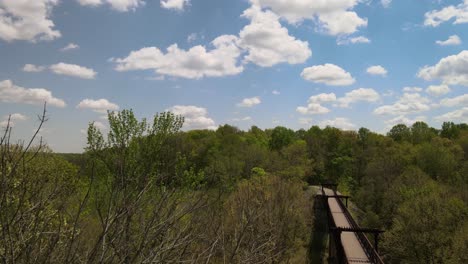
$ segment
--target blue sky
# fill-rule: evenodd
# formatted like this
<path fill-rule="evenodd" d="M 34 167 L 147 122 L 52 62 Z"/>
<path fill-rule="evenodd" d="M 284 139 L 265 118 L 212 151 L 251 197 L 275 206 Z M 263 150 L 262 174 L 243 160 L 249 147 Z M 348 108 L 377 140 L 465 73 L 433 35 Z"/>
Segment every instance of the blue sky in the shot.
<path fill-rule="evenodd" d="M 31 135 L 43 102 L 47 100 L 49 120 L 41 134 L 53 150 L 59 152 L 82 152 L 86 139 L 84 132 L 89 122 L 95 122 L 105 133 L 107 129 L 106 111 L 132 108 L 139 117 L 152 117 L 155 113 L 169 110 L 186 117 L 185 129 L 215 128 L 226 123 L 247 129 L 254 124 L 262 128 L 270 128 L 281 125 L 295 129 L 329 125 L 351 130 L 365 127 L 383 134 L 397 123 L 411 124 L 419 119 L 439 128 L 443 121 L 468 122 L 468 48 L 468 1 L 426 0 L 415 1 L 365 0 L 158 0 L 0 0 L 0 122 L 3 127 L 8 115 L 12 115 L 15 138 L 24 138 Z"/>

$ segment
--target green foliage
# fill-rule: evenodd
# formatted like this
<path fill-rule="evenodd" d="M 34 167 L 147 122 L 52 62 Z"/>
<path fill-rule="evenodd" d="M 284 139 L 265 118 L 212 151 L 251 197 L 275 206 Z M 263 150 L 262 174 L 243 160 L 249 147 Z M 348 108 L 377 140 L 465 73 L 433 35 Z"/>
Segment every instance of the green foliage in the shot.
<path fill-rule="evenodd" d="M 429 183 L 405 193 L 409 196 L 399 207 L 392 227 L 387 233 L 386 231 L 383 245 L 386 252 L 391 256 L 390 263 L 398 263 L 402 261 L 410 263 L 443 263 L 452 256 L 452 248 L 454 241 L 453 234 L 461 228 L 461 224 L 467 220 L 468 212 L 466 205 L 461 201 L 455 198 L 446 198 L 447 194 L 439 187 L 433 183 Z"/>
<path fill-rule="evenodd" d="M 442 129 L 439 136 L 451 139 L 457 139 L 460 133 L 460 128 L 452 122 L 444 122 L 442 125 Z"/>
<path fill-rule="evenodd" d="M 273 129 L 269 143 L 269 145 L 270 149 L 278 151 L 292 143 L 295 138 L 295 134 L 293 130 L 280 126 L 278 126 Z"/>
<path fill-rule="evenodd" d="M 10 262 L 13 258 L 22 263 L 34 259 L 38 262 L 88 262 L 117 263 L 144 262 L 167 263 L 182 262 L 225 263 L 289 263 L 302 261 L 310 229 L 307 223 L 312 218 L 309 211 L 310 201 L 305 183 L 336 182 L 341 193 L 350 195 L 358 207 L 360 226 L 387 229 L 382 239 L 383 251 L 387 263 L 466 263 L 468 199 L 468 125 L 445 122 L 439 132 L 420 121 L 408 127 L 399 123 L 384 136 L 361 127 L 358 132 L 314 126 L 307 130 L 294 131 L 285 127 L 263 130 L 253 125 L 247 132 L 230 125 L 221 126 L 216 130 L 197 130 L 182 132 L 183 118 L 168 112 L 157 114 L 150 121 L 138 119 L 131 109 L 108 113 L 109 132 L 105 135 L 91 123 L 88 130 L 85 154 L 54 154 L 44 148 L 26 150 L 21 146 L 0 144 L 1 185 L 0 228 L 6 238 L 0 237 L 0 259 Z"/>
<path fill-rule="evenodd" d="M 398 124 L 394 126 L 393 126 L 391 130 L 389 131 L 387 135 L 397 142 L 408 141 L 411 139 L 411 132 L 409 128 L 406 125 L 402 124 Z"/>
<path fill-rule="evenodd" d="M 252 174 L 254 177 L 259 176 L 264 176 L 266 175 L 266 171 L 265 173 L 264 169 L 257 167 L 255 167 L 251 169 L 252 173 Z"/>

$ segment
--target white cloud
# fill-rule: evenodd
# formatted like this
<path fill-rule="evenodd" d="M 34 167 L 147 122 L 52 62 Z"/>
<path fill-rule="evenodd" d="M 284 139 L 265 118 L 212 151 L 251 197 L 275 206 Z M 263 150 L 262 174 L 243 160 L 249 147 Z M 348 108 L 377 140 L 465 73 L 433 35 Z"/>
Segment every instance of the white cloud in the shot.
<path fill-rule="evenodd" d="M 80 5 L 87 6 L 97 6 L 103 4 L 104 0 L 77 0 Z"/>
<path fill-rule="evenodd" d="M 398 101 L 391 105 L 386 105 L 379 107 L 374 110 L 374 114 L 381 115 L 404 115 L 408 114 L 421 112 L 430 110 L 430 106 L 429 104 L 431 101 L 427 98 L 422 96 L 418 93 L 404 93 L 402 97 L 400 97 Z"/>
<path fill-rule="evenodd" d="M 304 125 L 308 125 L 312 124 L 313 119 L 309 118 L 299 118 L 298 120 L 299 124 Z"/>
<path fill-rule="evenodd" d="M 9 115 L 4 116 L 4 120 L 0 122 L 0 127 L 7 127 L 8 125 L 11 127 L 15 126 L 16 121 L 24 121 L 28 119 L 28 117 L 22 114 L 18 113 L 14 113 Z"/>
<path fill-rule="evenodd" d="M 411 119 L 403 115 L 399 115 L 401 116 L 398 116 L 389 120 L 384 121 L 387 126 L 387 130 L 391 129 L 394 126 L 398 124 L 404 124 L 408 126 L 410 126 L 419 121 L 426 121 L 426 117 L 424 116 L 420 116 L 416 117 L 413 119 Z"/>
<path fill-rule="evenodd" d="M 330 112 L 331 111 L 327 108 L 323 106 L 318 103 L 309 103 L 306 107 L 300 106 L 296 108 L 296 111 L 299 113 L 307 115 L 321 114 L 325 114 Z"/>
<path fill-rule="evenodd" d="M 274 95 L 280 95 L 280 92 L 276 90 L 273 90 L 272 93 Z"/>
<path fill-rule="evenodd" d="M 255 5 L 271 8 L 271 10 L 285 19 L 290 23 L 296 24 L 306 19 L 316 22 L 318 29 L 332 35 L 349 34 L 356 32 L 358 28 L 367 26 L 367 19 L 360 18 L 354 11 L 350 11 L 360 2 L 357 0 L 334 0 L 322 1 L 300 0 L 250 0 Z"/>
<path fill-rule="evenodd" d="M 78 49 L 79 47 L 80 46 L 74 43 L 69 43 L 69 44 L 62 48 L 61 51 L 67 51 L 75 49 Z"/>
<path fill-rule="evenodd" d="M 328 102 L 332 102 L 336 101 L 336 96 L 334 93 L 330 93 L 326 94 L 327 93 L 320 93 L 322 94 L 315 95 L 310 97 L 308 100 L 309 103 L 315 103 Z"/>
<path fill-rule="evenodd" d="M 187 38 L 187 42 L 190 43 L 196 40 L 197 40 L 198 36 L 197 33 L 192 33 L 188 35 Z"/>
<path fill-rule="evenodd" d="M 132 51 L 126 58 L 111 59 L 117 63 L 116 71 L 144 70 L 153 69 L 158 75 L 167 75 L 192 79 L 199 79 L 205 77 L 217 77 L 229 75 L 236 75 L 243 71 L 243 67 L 236 64 L 241 51 L 236 44 L 237 37 L 232 35 L 223 35 L 212 41 L 213 49 L 208 51 L 204 46 L 197 45 L 186 51 L 178 48 L 177 44 L 173 44 L 167 48 L 167 53 L 165 54 L 156 47 L 147 47 L 136 51 Z"/>
<path fill-rule="evenodd" d="M 177 105 L 165 110 L 171 112 L 177 115 L 180 115 L 184 117 L 184 127 L 188 129 L 209 129 L 213 130 L 217 128 L 215 125 L 215 121 L 207 116 L 209 112 L 204 108 L 195 106 L 187 105 Z"/>
<path fill-rule="evenodd" d="M 382 0 L 380 1 L 383 7 L 386 8 L 390 7 L 390 5 L 392 2 L 392 0 Z"/>
<path fill-rule="evenodd" d="M 99 121 L 93 121 L 94 126 L 99 129 L 102 130 L 108 129 L 107 128 L 107 126 L 101 122 Z"/>
<path fill-rule="evenodd" d="M 50 66 L 50 68 L 55 74 L 64 75 L 81 78 L 86 79 L 94 79 L 97 73 L 92 69 L 77 65 L 60 62 L 61 63 L 55 64 Z"/>
<path fill-rule="evenodd" d="M 430 85 L 426 90 L 427 93 L 433 96 L 437 96 L 436 97 L 447 94 L 448 93 L 451 91 L 449 87 L 447 85 L 443 84 L 439 85 Z"/>
<path fill-rule="evenodd" d="M 103 4 L 106 3 L 110 5 L 112 9 L 121 12 L 133 11 L 137 8 L 145 5 L 145 2 L 142 0 L 77 0 L 81 5 L 86 6 L 90 6 L 95 7 Z"/>
<path fill-rule="evenodd" d="M 377 75 L 386 76 L 387 74 L 387 70 L 383 67 L 380 65 L 374 65 L 376 66 L 371 66 L 367 68 L 366 72 L 369 74 L 373 75 Z"/>
<path fill-rule="evenodd" d="M 410 93 L 414 92 L 418 93 L 416 92 L 422 92 L 423 90 L 423 88 L 417 87 L 404 87 L 402 90 L 405 92 L 410 92 Z"/>
<path fill-rule="evenodd" d="M 336 65 L 327 63 L 323 65 L 318 65 L 306 68 L 302 72 L 300 76 L 306 80 L 318 83 L 322 83 L 333 86 L 345 86 L 353 84 L 355 80 L 348 71 L 347 72 L 343 69 Z"/>
<path fill-rule="evenodd" d="M 244 98 L 241 102 L 236 105 L 239 107 L 252 107 L 261 103 L 261 101 L 260 97 L 256 96 L 258 97 L 246 98 Z"/>
<path fill-rule="evenodd" d="M 42 105 L 45 101 L 49 105 L 60 107 L 65 107 L 66 105 L 64 101 L 60 99 L 53 97 L 52 93 L 48 90 L 41 88 L 25 88 L 18 86 L 14 85 L 11 80 L 0 81 L 0 101 L 8 103 L 14 103 L 37 104 Z"/>
<path fill-rule="evenodd" d="M 344 97 L 342 97 L 337 100 L 339 108 L 340 107 L 349 107 L 350 104 L 360 101 L 371 102 L 376 102 L 380 100 L 380 96 L 374 89 L 368 88 L 359 88 L 346 93 Z"/>
<path fill-rule="evenodd" d="M 468 94 L 464 94 L 453 98 L 448 98 L 442 99 L 440 103 L 442 106 L 451 107 L 461 105 L 466 106 L 464 105 L 468 105 Z"/>
<path fill-rule="evenodd" d="M 239 34 L 239 46 L 246 50 L 247 54 L 244 61 L 251 62 L 263 67 L 269 67 L 279 63 L 283 63 L 296 64 L 305 62 L 312 54 L 309 48 L 308 42 L 299 40 L 288 34 L 288 29 L 282 26 L 279 21 L 279 17 L 274 13 L 270 11 L 262 11 L 260 7 L 253 5 L 252 7 L 244 11 L 242 16 L 251 20 L 251 23 L 244 27 Z"/>
<path fill-rule="evenodd" d="M 47 67 L 43 66 L 30 64 L 25 64 L 22 70 L 25 72 L 42 72 Z"/>
<path fill-rule="evenodd" d="M 230 121 L 234 122 L 249 121 L 250 121 L 253 119 L 249 116 L 245 116 L 247 117 L 239 118 L 234 118 Z"/>
<path fill-rule="evenodd" d="M 438 79 L 442 80 L 446 84 L 457 85 L 461 85 L 468 86 L 468 50 L 464 50 L 458 54 L 449 56 L 441 59 L 436 65 L 432 66 L 425 66 L 418 72 L 417 76 L 426 80 L 431 80 Z"/>
<path fill-rule="evenodd" d="M 425 13 L 425 18 L 424 25 L 429 26 L 436 27 L 440 25 L 441 23 L 446 22 L 454 18 L 453 24 L 457 24 L 468 23 L 468 0 L 463 1 L 465 2 L 456 6 L 452 5 L 446 7 L 440 10 L 435 10 Z"/>
<path fill-rule="evenodd" d="M 28 119 L 28 117 L 20 113 L 14 113 L 10 115 L 9 115 L 11 120 L 16 121 L 24 121 Z M 8 117 L 9 116 L 4 117 L 7 119 Z"/>
<path fill-rule="evenodd" d="M 34 42 L 41 40 L 52 40 L 61 36 L 60 32 L 58 30 L 54 30 L 54 22 L 50 18 L 53 7 L 58 4 L 59 0 L 36 0 L 32 1 L 22 0 L 0 0 L 0 38 L 6 41 L 23 40 Z"/>
<path fill-rule="evenodd" d="M 324 114 L 325 114 L 331 111 L 327 108 L 321 105 L 321 103 L 331 102 L 336 101 L 336 95 L 333 93 L 325 94 L 327 93 L 323 93 L 315 95 L 309 97 L 307 106 L 300 106 L 296 108 L 296 111 L 300 113 L 305 115 Z"/>
<path fill-rule="evenodd" d="M 93 112 L 101 113 L 105 113 L 109 110 L 110 111 L 115 111 L 119 109 L 119 107 L 117 104 L 110 102 L 106 99 L 100 99 L 96 100 L 90 99 L 83 99 L 77 106 L 77 108 L 82 109 L 89 109 L 95 111 Z"/>
<path fill-rule="evenodd" d="M 448 121 L 456 122 L 456 123 L 460 122 L 464 123 L 468 123 L 468 107 L 463 107 L 463 108 L 437 116 L 434 119 L 441 122 Z"/>
<path fill-rule="evenodd" d="M 356 126 L 347 118 L 343 118 L 339 117 L 331 120 L 326 120 L 319 122 L 319 126 L 322 127 L 330 126 L 333 127 L 339 128 L 345 130 L 352 130 L 356 128 Z"/>
<path fill-rule="evenodd" d="M 456 35 L 453 35 L 448 38 L 448 39 L 444 41 L 438 40 L 437 39 L 436 44 L 443 46 L 456 45 L 460 45 L 462 42 L 460 38 Z"/>
<path fill-rule="evenodd" d="M 372 41 L 366 37 L 362 36 L 353 37 L 343 36 L 342 36 L 337 38 L 337 44 L 340 45 L 356 44 L 361 43 L 369 43 Z"/>
<path fill-rule="evenodd" d="M 190 4 L 190 0 L 160 0 L 160 6 L 166 9 L 170 9 L 179 10 L 179 11 L 183 10 L 185 6 Z"/>

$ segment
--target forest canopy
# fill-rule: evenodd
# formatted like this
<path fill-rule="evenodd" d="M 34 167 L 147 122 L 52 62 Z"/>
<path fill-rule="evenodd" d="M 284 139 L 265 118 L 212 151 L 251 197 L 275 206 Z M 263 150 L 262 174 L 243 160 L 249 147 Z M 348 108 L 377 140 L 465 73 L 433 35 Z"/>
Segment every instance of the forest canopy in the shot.
<path fill-rule="evenodd" d="M 54 262 L 128 263 L 141 262 L 172 263 L 303 263 L 315 253 L 311 247 L 314 213 L 312 209 L 314 190 L 311 186 L 324 182 L 336 182 L 340 192 L 351 195 L 353 204 L 358 208 L 354 213 L 360 225 L 387 230 L 382 239 L 381 255 L 387 263 L 467 263 L 468 241 L 468 125 L 444 122 L 441 128 L 433 128 L 421 121 L 409 126 L 397 124 L 384 136 L 364 128 L 354 131 L 345 131 L 335 128 L 314 126 L 296 131 L 281 126 L 264 130 L 254 125 L 246 132 L 230 125 L 223 125 L 214 130 L 181 131 L 185 119 L 170 112 L 159 113 L 149 120 L 137 118 L 131 109 L 108 113 L 109 130 L 106 135 L 91 123 L 87 132 L 87 145 L 83 154 L 56 154 L 34 137 L 28 144 L 10 142 L 12 127 L 6 126 L 0 142 L 1 175 L 0 196 L 0 259 L 5 263 Z M 41 125 L 47 120 L 43 113 Z"/>

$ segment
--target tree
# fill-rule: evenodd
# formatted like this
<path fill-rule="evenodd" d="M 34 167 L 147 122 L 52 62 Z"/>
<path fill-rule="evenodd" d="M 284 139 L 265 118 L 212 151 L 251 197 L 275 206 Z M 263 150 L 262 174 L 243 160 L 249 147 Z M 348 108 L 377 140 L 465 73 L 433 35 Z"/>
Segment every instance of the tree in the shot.
<path fill-rule="evenodd" d="M 278 126 L 273 129 L 269 143 L 269 145 L 270 149 L 278 151 L 282 149 L 284 147 L 292 143 L 295 138 L 295 133 L 293 130 L 280 126 Z"/>
<path fill-rule="evenodd" d="M 185 258 L 178 252 L 190 244 L 192 234 L 190 230 L 193 223 L 187 218 L 189 214 L 202 207 L 203 195 L 193 192 L 186 192 L 186 187 L 192 188 L 203 179 L 193 170 L 182 170 L 177 167 L 184 160 L 166 160 L 168 153 L 173 151 L 168 145 L 172 136 L 176 134 L 182 126 L 183 118 L 169 113 L 156 114 L 152 123 L 147 124 L 146 120 L 138 121 L 131 109 L 122 111 L 108 114 L 109 124 L 109 132 L 105 142 L 100 131 L 91 124 L 88 130 L 88 142 L 87 153 L 91 158 L 90 162 L 93 168 L 99 168 L 99 179 L 93 186 L 93 201 L 92 214 L 98 219 L 97 228 L 91 240 L 93 245 L 86 258 L 91 262 L 168 262 Z"/>
<path fill-rule="evenodd" d="M 80 216 L 80 212 L 76 213 L 74 209 L 79 185 L 76 167 L 58 156 L 53 154 L 43 142 L 41 137 L 37 142 L 39 132 L 47 120 L 46 115 L 46 108 L 44 104 L 43 114 L 39 116 L 39 124 L 34 134 L 26 144 L 21 142 L 15 143 L 11 142 L 12 134 L 11 122 L 9 117 L 3 134 L 0 139 L 0 260 L 5 263 L 63 262 L 71 251 L 72 241 L 69 237 L 74 237 L 78 232 L 73 221 Z"/>
<path fill-rule="evenodd" d="M 442 127 L 442 129 L 440 133 L 441 137 L 449 138 L 450 139 L 457 139 L 460 133 L 460 128 L 452 122 L 443 122 Z"/>
<path fill-rule="evenodd" d="M 398 124 L 394 126 L 393 126 L 391 130 L 389 131 L 387 135 L 397 142 L 406 141 L 410 140 L 411 136 L 411 132 L 409 128 L 406 125 L 402 124 Z"/>
<path fill-rule="evenodd" d="M 419 144 L 423 142 L 427 142 L 431 140 L 436 134 L 434 130 L 429 127 L 425 122 L 419 121 L 413 124 L 411 128 L 411 135 L 413 144 Z"/>
<path fill-rule="evenodd" d="M 463 202 L 456 198 L 447 198 L 447 193 L 441 188 L 432 182 L 401 194 L 406 195 L 405 200 L 399 207 L 392 228 L 384 234 L 383 248 L 390 256 L 388 263 L 399 263 L 403 261 L 409 263 L 443 263 L 451 257 L 452 253 L 451 249 L 454 242 L 453 235 L 460 229 L 462 224 L 466 222 L 468 211 L 466 206 Z"/>

